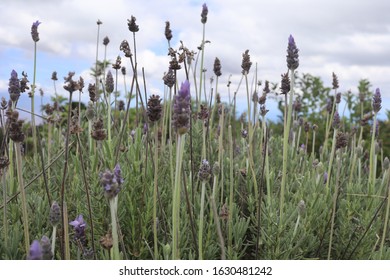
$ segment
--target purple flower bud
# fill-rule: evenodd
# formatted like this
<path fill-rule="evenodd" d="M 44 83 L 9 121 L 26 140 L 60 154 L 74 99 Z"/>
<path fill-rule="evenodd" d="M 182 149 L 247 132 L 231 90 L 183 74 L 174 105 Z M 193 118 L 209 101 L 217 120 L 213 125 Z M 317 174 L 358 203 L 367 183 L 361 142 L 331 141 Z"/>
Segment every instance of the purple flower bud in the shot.
<path fill-rule="evenodd" d="M 375 113 L 378 113 L 380 111 L 381 107 L 381 102 L 382 102 L 380 90 L 381 89 L 377 88 L 373 97 L 373 99 L 372 106 Z"/>
<path fill-rule="evenodd" d="M 208 8 L 205 2 L 202 6 L 201 19 L 201 21 L 204 25 L 207 22 Z"/>
<path fill-rule="evenodd" d="M 326 184 L 328 179 L 328 173 L 326 172 L 324 172 L 323 177 L 323 183 Z"/>
<path fill-rule="evenodd" d="M 174 98 L 173 113 L 173 125 L 177 133 L 181 134 L 181 135 L 187 132 L 189 128 L 190 123 L 189 123 L 191 115 L 191 110 L 190 103 L 191 99 L 190 92 L 190 84 L 188 80 L 186 80 L 181 84 L 181 88 L 178 93 Z"/>
<path fill-rule="evenodd" d="M 105 83 L 106 91 L 109 95 L 110 94 L 114 91 L 114 81 L 113 76 L 111 72 L 112 71 L 108 71 L 106 78 L 106 85 Z"/>
<path fill-rule="evenodd" d="M 121 170 L 119 164 L 117 164 L 112 172 L 109 170 L 107 170 L 101 174 L 100 175 L 100 180 L 101 184 L 103 187 L 105 196 L 109 199 L 111 199 L 117 196 L 121 189 L 121 185 L 124 183 L 124 179 L 121 175 Z"/>
<path fill-rule="evenodd" d="M 29 253 L 27 257 L 28 260 L 42 260 L 43 256 L 42 252 L 42 248 L 40 243 L 38 240 L 34 240 L 31 245 Z"/>
<path fill-rule="evenodd" d="M 338 112 L 336 111 L 334 114 L 334 116 L 332 125 L 334 129 L 338 129 L 340 125 L 340 117 Z"/>
<path fill-rule="evenodd" d="M 20 85 L 20 81 L 19 81 L 17 72 L 14 70 L 12 70 L 10 79 L 9 80 L 9 86 L 8 91 L 10 95 L 10 99 L 14 102 L 15 102 L 19 99 L 21 90 Z"/>
<path fill-rule="evenodd" d="M 85 232 L 86 224 L 86 223 L 83 218 L 83 215 L 79 215 L 75 220 L 69 223 L 69 225 L 73 226 L 74 230 L 74 240 L 81 243 L 84 248 L 86 248 L 87 244 L 87 240 Z"/>
<path fill-rule="evenodd" d="M 292 35 L 290 35 L 288 40 L 287 57 L 287 65 L 288 69 L 293 70 L 297 69 L 299 65 L 299 57 L 298 53 L 299 49 L 296 46 L 295 41 Z"/>
<path fill-rule="evenodd" d="M 38 20 L 32 24 L 31 31 L 32 38 L 34 42 L 38 42 L 39 40 L 38 26 L 42 23 L 38 21 Z"/>

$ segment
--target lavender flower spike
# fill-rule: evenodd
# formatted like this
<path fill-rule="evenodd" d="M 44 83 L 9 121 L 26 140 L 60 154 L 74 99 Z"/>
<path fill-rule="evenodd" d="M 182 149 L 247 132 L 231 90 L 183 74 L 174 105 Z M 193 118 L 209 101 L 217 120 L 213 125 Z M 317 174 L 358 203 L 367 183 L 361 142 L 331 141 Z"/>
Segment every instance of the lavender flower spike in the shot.
<path fill-rule="evenodd" d="M 32 24 L 31 31 L 32 38 L 34 42 L 38 42 L 39 40 L 38 26 L 42 23 L 38 21 L 38 20 Z"/>
<path fill-rule="evenodd" d="M 42 252 L 42 248 L 40 243 L 38 240 L 34 240 L 31 245 L 29 253 L 27 257 L 28 260 L 42 260 L 43 256 Z"/>
<path fill-rule="evenodd" d="M 381 106 L 381 102 L 382 102 L 380 90 L 381 89 L 377 88 L 374 94 L 373 99 L 372 106 L 375 113 L 378 113 L 382 107 Z"/>
<path fill-rule="evenodd" d="M 208 8 L 205 2 L 202 6 L 201 21 L 204 25 L 207 22 Z"/>
<path fill-rule="evenodd" d="M 10 79 L 9 80 L 9 86 L 8 91 L 10 95 L 10 99 L 14 102 L 15 102 L 19 99 L 21 91 L 20 83 L 17 72 L 14 70 L 12 70 Z"/>
<path fill-rule="evenodd" d="M 173 125 L 177 133 L 181 135 L 186 133 L 189 128 L 189 123 L 191 115 L 190 98 L 191 100 L 190 91 L 190 84 L 188 80 L 185 80 L 181 85 L 181 87 L 178 93 L 174 98 L 173 113 Z"/>
<path fill-rule="evenodd" d="M 117 164 L 112 172 L 109 170 L 107 170 L 100 175 L 100 181 L 104 189 L 104 193 L 107 198 L 111 199 L 117 196 L 121 189 L 121 185 L 125 182 L 121 174 L 121 170 L 119 164 Z"/>
<path fill-rule="evenodd" d="M 288 40 L 287 57 L 287 65 L 288 69 L 293 70 L 297 69 L 299 65 L 299 57 L 298 53 L 299 49 L 296 46 L 295 41 L 292 35 L 290 35 Z"/>

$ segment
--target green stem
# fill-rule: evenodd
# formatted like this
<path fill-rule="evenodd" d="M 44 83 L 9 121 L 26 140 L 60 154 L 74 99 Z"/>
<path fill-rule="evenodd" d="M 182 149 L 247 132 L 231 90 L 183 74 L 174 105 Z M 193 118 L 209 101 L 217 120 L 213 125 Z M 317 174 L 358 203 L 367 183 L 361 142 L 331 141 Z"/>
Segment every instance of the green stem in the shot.
<path fill-rule="evenodd" d="M 199 88 L 199 100 L 198 98 L 199 104 L 197 104 L 198 108 L 198 110 L 200 110 L 201 98 L 202 87 L 203 75 L 204 56 L 205 38 L 205 24 L 203 24 L 202 44 L 201 55 L 200 75 Z"/>
<path fill-rule="evenodd" d="M 159 126 L 155 125 L 155 132 L 154 130 L 155 138 L 155 157 L 154 162 L 155 160 L 154 171 L 154 181 L 153 202 L 153 222 L 154 242 L 154 260 L 158 260 L 159 259 L 158 250 L 158 245 L 157 224 L 157 203 L 158 183 L 158 127 Z"/>
<path fill-rule="evenodd" d="M 51 250 L 53 255 L 53 259 L 55 259 L 55 248 L 56 234 L 57 226 L 53 226 L 53 229 L 51 243 L 52 241 L 51 246 Z"/>
<path fill-rule="evenodd" d="M 199 260 L 203 260 L 203 231 L 204 217 L 204 213 L 205 195 L 205 189 L 206 183 L 204 182 L 202 182 L 201 199 L 201 204 L 199 220 L 198 239 L 199 256 Z"/>
<path fill-rule="evenodd" d="M 375 135 L 377 118 L 377 114 L 375 113 L 374 115 L 372 131 L 372 135 L 370 151 L 370 155 L 369 174 L 369 183 L 368 181 L 369 193 L 370 195 L 373 194 L 375 183 L 376 176 L 375 171 L 376 167 L 375 152 Z"/>
<path fill-rule="evenodd" d="M 387 171 L 384 175 L 384 179 L 386 178 L 385 182 L 388 181 L 387 194 L 387 205 L 385 214 L 384 225 L 382 234 L 382 238 L 380 246 L 380 257 L 378 258 L 382 259 L 384 243 L 386 238 L 387 232 L 390 206 L 390 180 L 388 180 L 390 178 L 389 175 L 389 171 Z"/>
<path fill-rule="evenodd" d="M 4 204 L 3 211 L 3 226 L 4 240 L 4 244 L 5 248 L 8 248 L 8 228 L 7 209 L 7 185 L 5 169 L 4 170 L 4 174 L 2 174 L 3 193 L 3 206 Z"/>
<path fill-rule="evenodd" d="M 229 258 L 231 258 L 233 254 L 232 242 L 233 230 L 233 208 L 234 204 L 233 203 L 234 181 L 233 164 L 234 166 L 233 157 L 233 144 L 232 133 L 232 129 L 231 125 L 229 125 L 228 130 L 229 144 L 230 176 L 230 185 L 229 202 L 228 223 L 228 254 Z"/>
<path fill-rule="evenodd" d="M 111 256 L 113 260 L 120 260 L 119 245 L 118 233 L 117 226 L 117 212 L 118 196 L 113 197 L 115 198 L 109 199 L 110 209 L 111 218 L 112 230 L 113 245 L 112 250 L 112 256 Z"/>
<path fill-rule="evenodd" d="M 332 143 L 332 148 L 329 160 L 328 169 L 328 171 L 327 176 L 328 174 L 326 185 L 326 190 L 328 194 L 329 192 L 329 185 L 331 177 L 331 174 L 333 162 L 335 151 L 336 141 L 336 137 L 338 129 L 336 128 L 335 127 Z"/>
<path fill-rule="evenodd" d="M 22 202 L 22 216 L 24 232 L 24 239 L 26 251 L 26 254 L 30 253 L 29 252 L 30 243 L 29 234 L 29 228 L 27 210 L 27 203 L 25 191 L 24 187 L 24 183 L 22 174 L 22 157 L 20 147 L 20 143 L 16 142 L 14 142 L 14 147 L 16 155 L 17 172 L 18 176 L 18 180 L 20 191 L 21 198 Z"/>
<path fill-rule="evenodd" d="M 180 222 L 180 206 L 181 172 L 182 162 L 184 150 L 185 134 L 179 134 L 177 138 L 177 146 L 176 163 L 175 178 L 175 182 L 173 192 L 172 216 L 173 220 L 172 223 L 173 239 L 172 238 L 173 248 L 172 254 L 173 260 L 180 259 L 179 236 L 180 236 L 179 232 Z"/>
<path fill-rule="evenodd" d="M 38 43 L 34 42 L 34 62 L 33 79 L 33 83 L 31 87 L 31 121 L 33 140 L 33 146 L 34 158 L 36 154 L 37 156 L 37 139 L 35 125 L 35 105 L 34 100 L 36 84 L 36 60 L 37 48 L 37 44 Z"/>
<path fill-rule="evenodd" d="M 285 192 L 287 177 L 288 152 L 288 142 L 290 129 L 291 125 L 292 115 L 292 108 L 294 92 L 294 80 L 295 78 L 293 69 L 289 71 L 291 71 L 290 84 L 290 95 L 287 114 L 287 120 L 286 125 L 284 130 L 283 143 L 283 157 L 282 178 L 280 194 L 280 203 L 279 207 L 280 211 L 279 216 L 279 233 L 281 233 L 283 227 L 284 201 Z"/>

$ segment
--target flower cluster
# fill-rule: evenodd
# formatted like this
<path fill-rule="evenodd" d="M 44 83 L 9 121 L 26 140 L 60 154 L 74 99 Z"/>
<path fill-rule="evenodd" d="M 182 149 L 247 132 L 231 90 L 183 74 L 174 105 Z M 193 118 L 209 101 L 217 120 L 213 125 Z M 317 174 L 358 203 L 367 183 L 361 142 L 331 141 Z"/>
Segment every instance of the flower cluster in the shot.
<path fill-rule="evenodd" d="M 176 96 L 174 96 L 173 115 L 173 125 L 177 133 L 181 135 L 184 134 L 188 131 L 190 124 L 191 110 L 190 103 L 191 99 L 190 92 L 190 84 L 188 79 L 181 84 L 181 88 Z"/>
<path fill-rule="evenodd" d="M 107 198 L 111 199 L 117 196 L 121 189 L 122 184 L 124 183 L 124 179 L 121 175 L 121 170 L 119 164 L 117 164 L 112 173 L 110 170 L 106 170 L 106 171 L 100 174 L 100 181 L 104 189 L 104 193 Z"/>
<path fill-rule="evenodd" d="M 382 102 L 380 90 L 381 89 L 377 88 L 374 94 L 373 99 L 372 105 L 374 113 L 378 113 L 382 107 L 381 106 L 381 102 Z"/>
<path fill-rule="evenodd" d="M 150 96 L 147 105 L 147 115 L 151 123 L 157 122 L 161 117 L 162 113 L 162 109 L 161 102 L 162 100 L 159 95 L 154 95 Z"/>
<path fill-rule="evenodd" d="M 38 21 L 38 20 L 32 24 L 31 31 L 31 35 L 34 42 L 38 42 L 39 40 L 38 26 L 42 23 Z"/>
<path fill-rule="evenodd" d="M 287 65 L 288 69 L 293 70 L 297 69 L 299 65 L 299 57 L 298 53 L 299 49 L 296 46 L 295 41 L 292 35 L 290 35 L 288 40 L 287 57 Z"/>

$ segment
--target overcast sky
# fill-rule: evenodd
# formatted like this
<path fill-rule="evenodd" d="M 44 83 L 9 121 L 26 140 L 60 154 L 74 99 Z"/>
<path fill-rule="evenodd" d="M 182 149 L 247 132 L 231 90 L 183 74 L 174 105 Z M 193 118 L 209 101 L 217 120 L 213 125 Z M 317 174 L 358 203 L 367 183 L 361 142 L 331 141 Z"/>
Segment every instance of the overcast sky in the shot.
<path fill-rule="evenodd" d="M 327 86 L 331 86 L 332 71 L 338 74 L 341 92 L 349 90 L 356 94 L 358 81 L 364 77 L 372 83 L 372 91 L 379 86 L 384 100 L 382 112 L 390 108 L 390 0 L 358 0 L 354 1 L 326 0 L 322 1 L 308 0 L 266 0 L 241 1 L 231 0 L 188 1 L 134 0 L 36 0 L 32 1 L 12 0 L 1 0 L 0 5 L 0 96 L 8 96 L 8 79 L 13 68 L 19 73 L 27 72 L 31 82 L 33 71 L 33 42 L 30 34 L 32 22 L 38 20 L 42 23 L 39 27 L 40 40 L 38 44 L 37 79 L 38 88 L 42 88 L 47 96 L 54 93 L 50 74 L 57 70 L 59 79 L 58 86 L 60 93 L 67 94 L 62 90 L 63 78 L 70 71 L 74 71 L 89 83 L 89 69 L 95 61 L 96 51 L 97 19 L 102 21 L 99 44 L 99 59 L 103 58 L 103 37 L 108 36 L 110 40 L 106 56 L 112 61 L 120 54 L 119 45 L 125 39 L 131 42 L 132 36 L 127 27 L 127 21 L 132 15 L 136 17 L 140 30 L 136 35 L 139 69 L 144 66 L 149 94 L 162 94 L 162 75 L 168 68 L 167 43 L 164 35 L 165 21 L 169 20 L 173 33 L 172 46 L 177 48 L 181 39 L 190 50 L 197 50 L 202 38 L 202 26 L 200 19 L 202 4 L 206 1 L 209 11 L 206 27 L 206 39 L 210 41 L 205 48 L 206 67 L 208 78 L 213 75 L 212 66 L 215 57 L 220 57 L 223 74 L 220 78 L 220 91 L 223 97 L 227 97 L 227 84 L 230 74 L 232 83 L 236 85 L 240 79 L 242 54 L 248 48 L 253 64 L 250 75 L 254 74 L 254 66 L 257 62 L 259 80 L 279 82 L 281 73 L 286 71 L 285 60 L 288 36 L 292 34 L 300 51 L 300 65 L 297 71 L 321 77 Z M 244 100 L 245 92 L 241 89 L 237 95 Z M 84 100 L 89 100 L 85 89 Z"/>

